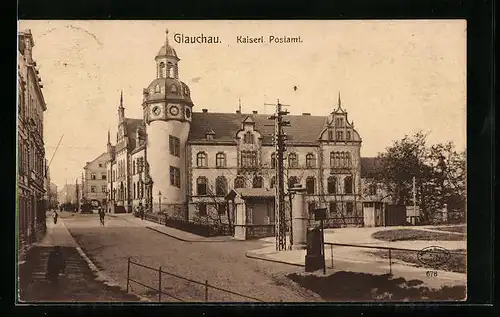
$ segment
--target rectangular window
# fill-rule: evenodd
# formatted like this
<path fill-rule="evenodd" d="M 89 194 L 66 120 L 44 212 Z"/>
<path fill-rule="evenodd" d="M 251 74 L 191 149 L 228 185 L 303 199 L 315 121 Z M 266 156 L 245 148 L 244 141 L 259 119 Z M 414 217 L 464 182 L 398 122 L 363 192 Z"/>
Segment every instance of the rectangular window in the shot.
<path fill-rule="evenodd" d="M 176 167 L 170 166 L 170 181 L 171 185 L 176 187 L 180 188 L 180 169 Z"/>
<path fill-rule="evenodd" d="M 169 142 L 170 154 L 174 156 L 180 157 L 180 139 L 174 136 L 169 135 Z"/>
<path fill-rule="evenodd" d="M 106 174 L 103 173 L 101 176 L 102 181 L 103 180 L 106 180 L 107 179 Z"/>
<path fill-rule="evenodd" d="M 328 133 L 328 140 L 333 140 L 333 135 L 334 135 L 332 130 L 329 130 Z"/>
<path fill-rule="evenodd" d="M 91 174 L 91 179 L 94 180 L 96 179 L 96 174 L 94 173 Z"/>
<path fill-rule="evenodd" d="M 256 167 L 257 165 L 257 153 L 254 151 L 245 151 L 241 152 L 241 166 L 244 167 Z"/>
<path fill-rule="evenodd" d="M 337 137 L 336 136 L 337 141 L 343 141 L 344 137 L 343 136 L 343 131 L 337 131 L 336 135 Z"/>
<path fill-rule="evenodd" d="M 351 132 L 349 131 L 347 131 L 346 139 L 349 140 L 351 140 Z"/>
<path fill-rule="evenodd" d="M 354 207 L 353 203 L 351 202 L 347 202 L 346 205 L 346 211 L 348 215 L 352 215 Z"/>
<path fill-rule="evenodd" d="M 337 202 L 330 202 L 329 205 L 329 214 L 331 215 L 335 215 L 337 212 Z"/>
<path fill-rule="evenodd" d="M 207 205 L 203 203 L 202 203 L 198 205 L 199 209 L 199 215 L 202 216 L 207 216 Z"/>
<path fill-rule="evenodd" d="M 96 191 L 96 186 L 91 186 L 90 191 L 92 192 L 90 193 L 95 193 Z"/>
<path fill-rule="evenodd" d="M 106 193 L 107 189 L 106 185 L 102 185 L 101 191 L 102 193 Z"/>

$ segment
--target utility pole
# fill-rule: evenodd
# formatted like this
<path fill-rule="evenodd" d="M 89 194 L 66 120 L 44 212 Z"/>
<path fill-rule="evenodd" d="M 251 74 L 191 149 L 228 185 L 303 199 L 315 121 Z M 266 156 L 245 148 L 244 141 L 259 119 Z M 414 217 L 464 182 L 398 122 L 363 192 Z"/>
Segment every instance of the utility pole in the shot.
<path fill-rule="evenodd" d="M 288 111 L 283 111 L 281 108 L 288 105 L 281 105 L 278 99 L 277 104 L 264 104 L 275 106 L 276 108 L 275 114 L 269 117 L 270 120 L 274 120 L 275 131 L 273 137 L 276 153 L 275 175 L 276 181 L 275 192 L 276 190 L 275 199 L 275 226 L 276 250 L 279 251 L 287 250 L 286 245 L 286 226 L 285 203 L 284 180 L 284 152 L 286 151 L 285 142 L 287 138 L 286 134 L 283 131 L 283 127 L 290 126 L 290 122 L 286 120 L 283 120 L 283 116 L 288 114 Z"/>

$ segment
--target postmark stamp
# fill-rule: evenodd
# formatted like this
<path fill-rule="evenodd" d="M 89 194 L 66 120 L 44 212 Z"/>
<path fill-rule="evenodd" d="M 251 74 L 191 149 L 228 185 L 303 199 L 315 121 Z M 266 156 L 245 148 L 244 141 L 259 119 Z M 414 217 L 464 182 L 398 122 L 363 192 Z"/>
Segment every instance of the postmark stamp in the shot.
<path fill-rule="evenodd" d="M 445 264 L 449 261 L 451 256 L 449 251 L 443 247 L 435 246 L 430 246 L 425 248 L 424 248 L 418 252 L 417 257 L 419 261 L 423 264 L 428 265 L 433 265 L 433 266 Z"/>

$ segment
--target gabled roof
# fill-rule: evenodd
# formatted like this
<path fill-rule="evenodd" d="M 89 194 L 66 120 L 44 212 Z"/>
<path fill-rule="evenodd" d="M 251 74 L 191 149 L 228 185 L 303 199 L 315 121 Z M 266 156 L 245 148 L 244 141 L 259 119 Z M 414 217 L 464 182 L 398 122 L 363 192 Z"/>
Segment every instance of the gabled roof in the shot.
<path fill-rule="evenodd" d="M 90 165 L 96 161 L 104 159 L 106 161 L 110 160 L 109 159 L 109 156 L 107 152 L 105 152 L 103 153 L 93 160 L 89 162 L 86 162 L 85 168 Z"/>
<path fill-rule="evenodd" d="M 196 112 L 192 114 L 192 122 L 188 141 L 195 142 L 207 139 L 205 133 L 210 129 L 215 130 L 215 141 L 233 141 L 237 133 L 241 128 L 242 121 L 248 117 L 255 122 L 255 129 L 262 134 L 264 143 L 272 143 L 271 135 L 274 131 L 273 121 L 268 119 L 269 114 L 252 114 L 230 113 L 198 113 Z M 285 132 L 288 136 L 289 142 L 299 142 L 312 143 L 317 141 L 327 119 L 327 117 L 323 116 L 295 115 L 288 115 L 284 118 L 291 123 L 290 127 L 285 128 Z"/>

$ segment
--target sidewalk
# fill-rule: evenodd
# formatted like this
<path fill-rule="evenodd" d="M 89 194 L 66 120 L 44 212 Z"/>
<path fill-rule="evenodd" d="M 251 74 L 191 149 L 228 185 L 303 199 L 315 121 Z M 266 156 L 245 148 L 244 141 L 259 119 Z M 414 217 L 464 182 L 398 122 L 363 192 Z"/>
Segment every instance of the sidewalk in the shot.
<path fill-rule="evenodd" d="M 390 268 L 388 259 L 384 259 L 359 252 L 352 252 L 346 247 L 336 247 L 334 251 L 332 268 L 332 257 L 330 249 L 325 249 L 325 261 L 327 269 L 327 274 L 333 274 L 334 272 L 343 271 L 374 274 L 380 275 L 387 274 L 392 270 L 394 278 L 402 277 L 406 280 L 420 280 L 427 286 L 431 288 L 438 288 L 445 286 L 466 285 L 467 275 L 453 272 L 437 270 L 431 270 L 438 272 L 438 277 L 429 277 L 425 274 L 429 269 L 418 267 L 393 259 Z M 305 262 L 306 250 L 277 251 L 274 242 L 263 248 L 246 252 L 246 256 L 249 258 L 305 267 Z"/>
<path fill-rule="evenodd" d="M 108 214 L 108 216 L 121 219 L 126 221 L 136 226 L 141 226 L 151 230 L 178 240 L 185 242 L 223 242 L 240 241 L 235 239 L 231 236 L 225 236 L 205 237 L 194 234 L 160 224 L 152 221 L 146 220 L 142 220 L 136 217 L 131 214 Z"/>
<path fill-rule="evenodd" d="M 32 247 L 27 253 L 25 262 L 19 265 L 19 299 L 20 303 L 39 302 L 84 302 L 139 301 L 138 297 L 126 293 L 116 286 L 110 286 L 96 280 L 96 274 L 89 266 L 80 249 L 66 228 L 63 219 L 59 219 L 58 223 L 54 224 L 50 216 L 47 220 L 47 233 L 43 240 Z M 60 245 L 66 264 L 66 273 L 59 276 L 59 286 L 53 286 L 45 280 L 46 265 L 49 253 L 55 245 Z"/>

